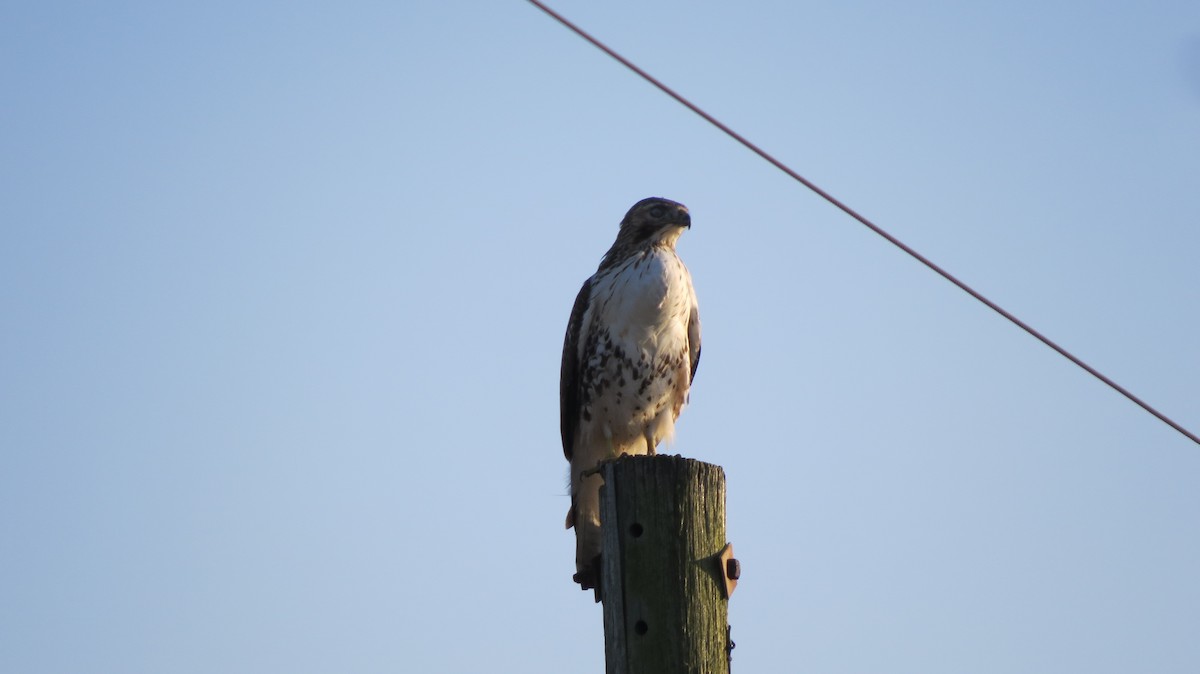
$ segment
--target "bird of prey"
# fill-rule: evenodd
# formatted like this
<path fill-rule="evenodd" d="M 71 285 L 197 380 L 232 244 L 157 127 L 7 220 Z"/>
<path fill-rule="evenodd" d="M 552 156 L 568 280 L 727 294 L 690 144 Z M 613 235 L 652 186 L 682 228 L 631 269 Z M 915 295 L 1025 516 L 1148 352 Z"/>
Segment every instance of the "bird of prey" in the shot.
<path fill-rule="evenodd" d="M 700 325 L 697 302 L 689 272 L 675 251 L 676 240 L 691 223 L 687 207 L 671 200 L 653 197 L 634 203 L 622 221 L 615 241 L 602 259 L 596 273 L 582 285 L 571 312 L 563 349 L 560 385 L 561 433 L 564 453 L 570 464 L 571 508 L 567 515 L 566 528 L 575 527 L 577 545 L 575 581 L 585 590 L 598 587 L 600 546 L 599 491 L 603 479 L 594 470 L 601 462 L 624 455 L 655 454 L 658 443 L 673 436 L 674 425 L 687 399 L 701 353 Z"/>

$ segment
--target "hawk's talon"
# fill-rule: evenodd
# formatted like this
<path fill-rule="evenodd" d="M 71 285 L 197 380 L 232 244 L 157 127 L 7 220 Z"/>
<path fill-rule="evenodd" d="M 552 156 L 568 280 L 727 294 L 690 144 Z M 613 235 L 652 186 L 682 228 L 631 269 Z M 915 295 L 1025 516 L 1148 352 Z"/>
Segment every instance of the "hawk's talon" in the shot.
<path fill-rule="evenodd" d="M 606 461 L 604 461 L 591 468 L 580 472 L 580 477 L 581 481 L 592 476 L 601 474 Z"/>
<path fill-rule="evenodd" d="M 601 601 L 600 579 L 601 555 L 597 555 L 581 570 L 573 575 L 573 581 L 579 584 L 582 591 L 593 589 L 596 603 Z"/>

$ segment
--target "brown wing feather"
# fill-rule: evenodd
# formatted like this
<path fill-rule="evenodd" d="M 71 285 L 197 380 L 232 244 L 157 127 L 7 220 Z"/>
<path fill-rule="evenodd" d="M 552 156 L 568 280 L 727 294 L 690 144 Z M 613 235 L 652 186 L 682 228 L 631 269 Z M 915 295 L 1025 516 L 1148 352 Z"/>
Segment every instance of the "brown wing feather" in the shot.
<path fill-rule="evenodd" d="M 698 307 L 693 305 L 689 316 L 688 327 L 688 341 L 690 361 L 690 377 L 689 384 L 693 381 L 699 364 L 701 352 L 701 333 Z"/>
<path fill-rule="evenodd" d="M 560 427 L 564 454 L 569 461 L 572 457 L 572 450 L 580 419 L 580 368 L 578 349 L 581 337 L 583 317 L 589 303 L 592 280 L 588 279 L 582 286 L 576 298 L 570 317 L 565 337 L 560 376 Z"/>

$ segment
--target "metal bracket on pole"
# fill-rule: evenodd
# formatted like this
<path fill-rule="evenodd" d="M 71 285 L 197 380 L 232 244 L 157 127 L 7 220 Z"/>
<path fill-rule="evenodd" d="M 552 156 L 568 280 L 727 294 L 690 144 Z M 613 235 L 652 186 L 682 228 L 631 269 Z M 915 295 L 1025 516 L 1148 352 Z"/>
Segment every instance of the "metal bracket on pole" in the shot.
<path fill-rule="evenodd" d="M 725 599 L 729 599 L 736 588 L 738 580 L 741 574 L 740 562 L 733 555 L 734 553 L 732 543 L 727 543 L 718 556 L 718 560 L 720 567 L 720 574 L 723 580 L 721 587 L 722 591 L 722 595 Z"/>

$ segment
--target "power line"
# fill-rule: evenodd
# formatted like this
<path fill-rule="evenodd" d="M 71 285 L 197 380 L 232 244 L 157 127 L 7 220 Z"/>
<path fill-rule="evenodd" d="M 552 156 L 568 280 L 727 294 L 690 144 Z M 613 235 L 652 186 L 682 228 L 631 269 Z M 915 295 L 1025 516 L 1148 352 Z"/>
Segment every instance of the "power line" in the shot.
<path fill-rule="evenodd" d="M 729 136 L 863 225 L 1035 338 L 1119 393 L 1193 442 L 1200 445 L 1200 437 L 1188 430 L 1073 354 L 907 245 L 847 205 L 813 183 L 636 65 L 538 0 L 528 1 L 560 23 Z"/>

